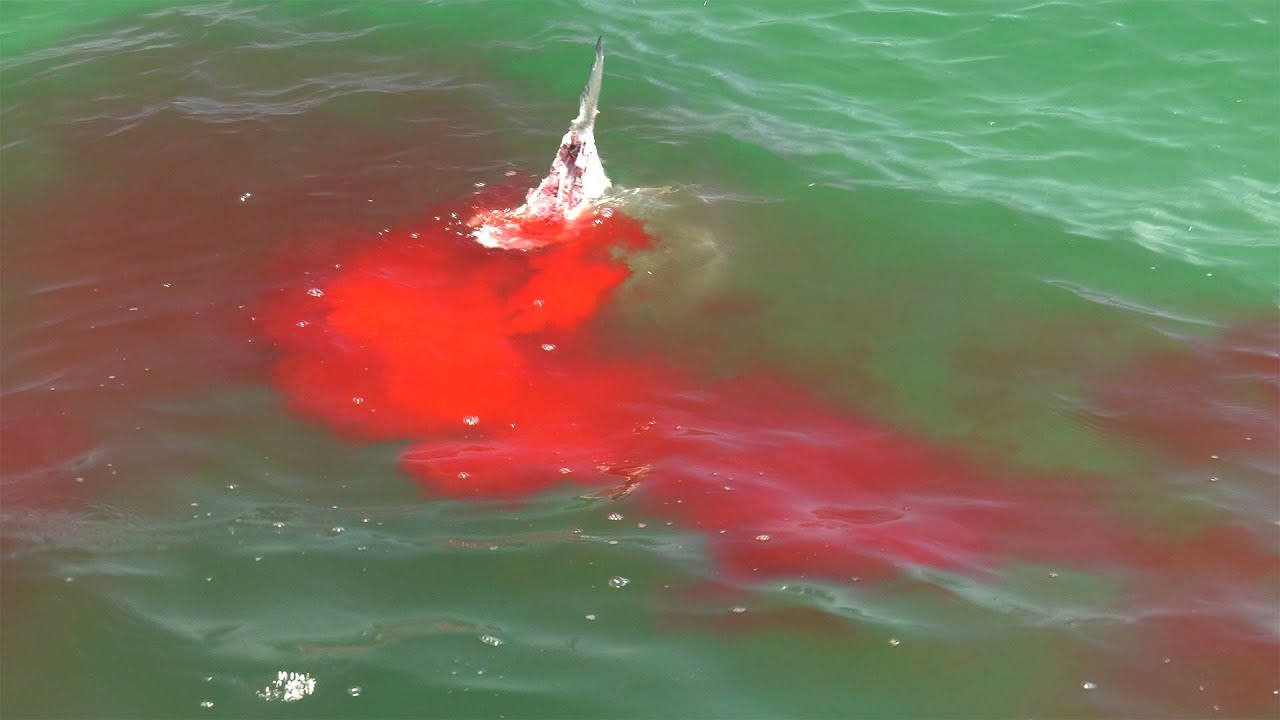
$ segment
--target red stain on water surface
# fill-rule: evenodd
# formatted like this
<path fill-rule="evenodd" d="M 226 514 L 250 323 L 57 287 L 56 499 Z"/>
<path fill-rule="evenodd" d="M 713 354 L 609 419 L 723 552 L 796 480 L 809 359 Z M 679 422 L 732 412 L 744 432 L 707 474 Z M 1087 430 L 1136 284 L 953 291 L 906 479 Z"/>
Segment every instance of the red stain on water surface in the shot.
<path fill-rule="evenodd" d="M 542 245 L 530 251 L 488 250 L 469 238 L 465 224 L 451 217 L 380 235 L 361 250 L 278 290 L 264 315 L 267 335 L 281 350 L 274 377 L 295 408 L 358 439 L 418 439 L 403 455 L 403 467 L 434 494 L 461 497 L 519 497 L 571 482 L 604 494 L 629 494 L 670 521 L 705 532 L 724 572 L 736 578 L 802 576 L 837 580 L 882 576 L 915 566 L 984 573 L 1017 558 L 1108 563 L 1129 536 L 1097 510 L 1097 479 L 999 477 L 968 459 L 826 405 L 806 391 L 766 372 L 706 386 L 657 358 L 601 346 L 590 332 L 595 314 L 629 275 L 624 253 L 650 248 L 654 242 L 636 221 L 616 213 L 526 227 Z M 1079 538 L 1067 549 L 1060 538 Z"/>
<path fill-rule="evenodd" d="M 85 468 L 90 466 L 96 442 L 94 435 L 79 418 L 67 412 L 60 404 L 27 396 L 4 400 L 4 415 L 0 419 L 3 440 L 0 444 L 0 466 L 3 470 L 3 501 L 11 507 L 16 506 L 55 508 L 70 505 L 69 499 L 83 494 Z"/>
<path fill-rule="evenodd" d="M 646 247 L 651 241 L 636 222 L 617 216 L 583 224 L 575 239 L 533 252 L 491 251 L 460 235 L 460 223 L 430 222 L 425 231 L 385 233 L 358 254 L 305 284 L 282 287 L 265 316 L 266 333 L 283 350 L 274 375 L 296 408 L 359 438 L 403 438 L 477 427 L 521 426 L 576 412 L 582 403 L 598 409 L 623 400 L 644 374 L 603 361 L 589 362 L 574 353 L 581 328 L 629 273 L 614 251 Z"/>
<path fill-rule="evenodd" d="M 673 615 L 671 625 L 724 631 L 809 630 L 847 643 L 875 634 L 875 626 L 820 608 L 746 598 L 742 588 L 782 577 L 864 584 L 929 569 L 997 579 L 1003 567 L 1025 562 L 1119 579 L 1123 591 L 1098 645 L 1071 647 L 1079 678 L 1099 681 L 1095 697 L 1122 687 L 1134 697 L 1117 715 L 1274 716 L 1280 653 L 1274 625 L 1277 581 L 1275 463 L 1280 454 L 1280 337 L 1273 322 L 1250 324 L 1148 356 L 1094 390 L 1101 426 L 1122 442 L 1140 441 L 1173 467 L 1202 469 L 1208 503 L 1251 491 L 1249 513 L 1205 513 L 1194 527 L 1152 529 L 1108 508 L 1109 481 L 1098 477 L 1006 472 L 825 401 L 798 383 L 760 368 L 734 380 L 709 383 L 672 355 L 604 343 L 603 311 L 630 274 L 625 255 L 656 245 L 640 223 L 620 214 L 526 228 L 546 244 L 532 251 L 487 250 L 466 237 L 468 228 L 450 214 L 372 238 L 318 232 L 278 269 L 285 277 L 262 305 L 263 266 L 281 239 L 344 222 L 366 206 L 389 208 L 363 218 L 375 228 L 421 196 L 458 192 L 451 169 L 469 164 L 489 136 L 462 134 L 443 143 L 350 132 L 347 122 L 317 122 L 313 114 L 211 134 L 204 123 L 169 113 L 125 132 L 78 122 L 75 137 L 60 139 L 68 171 L 50 190 L 28 196 L 5 192 L 0 424 L 4 507 L 82 510 L 110 485 L 136 484 L 139 497 L 188 492 L 190 484 L 162 480 L 196 475 L 224 446 L 190 442 L 214 428 L 244 426 L 240 411 L 213 412 L 207 399 L 260 378 L 266 366 L 293 408 L 355 440 L 409 439 L 402 467 L 433 496 L 515 499 L 567 484 L 597 497 L 624 497 L 638 515 L 703 535 L 726 593 L 716 612 Z M 709 298 L 698 312 L 728 323 L 761 309 L 755 298 Z M 1007 331 L 1016 365 L 1035 366 L 1049 351 Z M 14 106 L 11 120 L 42 128 L 47 102 Z M 1045 620 L 1068 635 L 1097 620 Z M 482 206 L 509 207 L 515 193 L 475 199 Z M 709 342 L 680 356 L 714 356 L 720 346 Z M 268 354 L 252 328 L 260 328 L 276 350 Z"/>
<path fill-rule="evenodd" d="M 469 238 L 467 225 L 452 216 L 423 223 L 415 230 L 385 232 L 362 249 L 277 289 L 264 313 L 266 334 L 279 350 L 274 377 L 295 408 L 356 439 L 409 439 L 417 441 L 402 454 L 402 465 L 431 495 L 464 498 L 519 498 L 568 483 L 596 497 L 626 497 L 649 516 L 704 534 L 718 570 L 715 582 L 731 588 L 773 578 L 806 578 L 846 583 L 891 578 L 921 568 L 995 578 L 1009 564 L 1036 563 L 1108 574 L 1130 589 L 1116 611 L 1184 617 L 1196 631 L 1177 640 L 1152 637 L 1141 623 L 1135 635 L 1143 649 L 1186 658 L 1174 673 L 1162 664 L 1145 675 L 1127 669 L 1150 659 L 1117 656 L 1117 667 L 1098 666 L 1132 686 L 1166 698 L 1186 693 L 1191 676 L 1213 677 L 1219 706 L 1256 711 L 1272 702 L 1269 672 L 1280 645 L 1239 617 L 1251 603 L 1267 603 L 1252 592 L 1275 581 L 1275 554 L 1257 533 L 1223 524 L 1169 538 L 1148 532 L 1107 508 L 1108 481 L 1095 476 L 1010 474 L 828 404 L 787 379 L 763 370 L 727 381 L 699 382 L 695 372 L 633 348 L 608 347 L 593 330 L 600 311 L 630 274 L 625 255 L 655 245 L 638 222 L 618 214 L 527 226 L 535 250 L 488 250 Z M 1191 361 L 1159 359 L 1153 375 L 1200 387 L 1235 354 L 1211 354 Z M 724 621 L 734 626 L 810 625 L 810 610 L 786 610 Z M 1154 437 L 1169 435 L 1163 412 L 1138 396 L 1128 414 Z M 1261 429 L 1211 426 L 1213 447 L 1238 447 L 1226 437 Z M 1242 641 L 1216 651 L 1221 667 L 1194 659 L 1236 636 Z M 1206 604 L 1224 613 L 1219 620 L 1201 616 Z M 1245 353 L 1250 369 L 1266 359 Z"/>
<path fill-rule="evenodd" d="M 1102 386 L 1097 393 L 1107 427 L 1122 435 L 1134 437 L 1153 444 L 1180 461 L 1203 462 L 1233 453 L 1259 454 L 1271 462 L 1280 456 L 1280 326 L 1272 320 L 1238 325 L 1210 339 L 1188 339 L 1175 350 L 1150 354 Z"/>

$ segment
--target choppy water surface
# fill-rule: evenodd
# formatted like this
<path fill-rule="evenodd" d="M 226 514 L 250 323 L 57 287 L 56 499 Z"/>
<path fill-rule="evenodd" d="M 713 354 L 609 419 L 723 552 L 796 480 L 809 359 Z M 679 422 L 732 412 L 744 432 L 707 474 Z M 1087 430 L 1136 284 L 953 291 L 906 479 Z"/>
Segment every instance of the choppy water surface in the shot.
<path fill-rule="evenodd" d="M 1280 7 L 1270 2 L 818 3 L 583 3 L 0 3 L 0 300 L 3 504 L 0 715 L 27 716 L 823 717 L 886 716 L 1256 717 L 1280 715 L 1277 536 L 1280 458 Z M 501 286 L 493 266 L 444 240 L 434 213 L 467 212 L 481 187 L 526 188 L 544 169 L 574 107 L 598 33 L 609 51 L 597 136 L 607 168 L 655 245 L 628 254 L 632 274 L 586 327 L 545 344 L 576 355 L 565 394 L 576 432 L 493 436 L 387 421 L 376 431 L 325 401 L 353 376 L 290 374 L 319 351 L 271 325 L 314 288 L 328 301 L 386 299 L 350 336 L 334 315 L 311 328 L 376 345 L 383 389 L 438 393 L 485 368 L 462 364 L 448 379 L 395 380 L 422 367 L 367 332 L 462 267 L 476 289 Z M 426 304 L 455 320 L 488 305 L 483 293 Z M 566 456 L 594 474 L 559 474 Z"/>

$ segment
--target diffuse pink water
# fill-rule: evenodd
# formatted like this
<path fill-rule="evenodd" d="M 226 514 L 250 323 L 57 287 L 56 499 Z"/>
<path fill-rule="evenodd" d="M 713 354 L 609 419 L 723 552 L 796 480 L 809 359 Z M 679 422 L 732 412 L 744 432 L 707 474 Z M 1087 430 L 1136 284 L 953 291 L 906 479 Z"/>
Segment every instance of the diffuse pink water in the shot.
<path fill-rule="evenodd" d="M 78 506 L 108 485 L 127 484 L 141 459 L 179 473 L 194 459 L 181 429 L 204 432 L 237 420 L 212 416 L 198 399 L 265 376 L 271 352 L 260 339 L 255 311 L 280 242 L 319 227 L 332 228 L 379 222 L 383 206 L 395 206 L 404 195 L 439 192 L 448 175 L 419 170 L 459 162 L 452 152 L 470 154 L 483 138 L 460 137 L 425 151 L 417 137 L 389 137 L 372 130 L 352 134 L 348 124 L 320 113 L 214 124 L 169 110 L 124 126 L 110 117 L 134 111 L 131 96 L 120 96 L 121 109 L 104 100 L 90 110 L 102 119 L 49 124 L 48 118 L 75 117 L 52 90 L 49 98 L 30 90 L 21 102 L 5 108 L 9 133 L 33 140 L 8 152 L 14 157 L 38 140 L 58 149 L 45 186 L 8 184 L 0 197 L 4 250 L 0 270 L 4 317 L 0 347 L 3 491 L 5 505 Z M 450 102 L 435 114 L 447 125 Z M 418 169 L 399 170 L 406 161 Z"/>

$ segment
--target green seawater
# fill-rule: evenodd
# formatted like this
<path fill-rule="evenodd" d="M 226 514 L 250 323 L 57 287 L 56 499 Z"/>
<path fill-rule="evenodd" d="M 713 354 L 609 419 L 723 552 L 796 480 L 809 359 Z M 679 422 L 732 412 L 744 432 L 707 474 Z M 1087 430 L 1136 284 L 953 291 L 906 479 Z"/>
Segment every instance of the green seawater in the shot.
<path fill-rule="evenodd" d="M 1276 687 L 1168 673 L 1162 653 L 1126 646 L 1125 633 L 1172 612 L 1157 597 L 1127 602 L 1116 569 L 1020 566 L 990 575 L 911 570 L 887 582 L 837 585 L 797 578 L 764 581 L 728 603 L 692 597 L 718 576 L 702 534 L 654 519 L 565 489 L 523 503 L 430 501 L 396 467 L 402 444 L 352 445 L 291 412 L 272 388 L 251 309 L 281 246 L 395 226 L 485 185 L 537 179 L 574 112 L 597 35 L 608 53 L 597 136 L 607 172 L 664 247 L 636 261 L 637 275 L 609 310 L 610 332 L 709 363 L 714 376 L 768 365 L 841 407 L 1011 473 L 1076 473 L 1105 479 L 1107 507 L 1161 541 L 1213 525 L 1240 530 L 1266 559 L 1253 576 L 1227 575 L 1199 601 L 1236 632 L 1212 647 L 1257 676 L 1277 678 L 1280 367 L 1280 4 L 1271 0 L 941 0 L 377 2 L 0 2 L 0 379 L 1 449 L 0 717 L 1264 717 L 1280 716 Z M 1169 413 L 1151 434 L 1115 432 L 1101 397 L 1149 381 Z M 315 690 L 290 701 L 269 688 L 281 672 L 305 674 Z M 728 604 L 777 618 L 724 630 Z M 1142 365 L 1149 357 L 1212 358 L 1203 364 Z M 1220 428 L 1262 428 L 1241 443 Z"/>

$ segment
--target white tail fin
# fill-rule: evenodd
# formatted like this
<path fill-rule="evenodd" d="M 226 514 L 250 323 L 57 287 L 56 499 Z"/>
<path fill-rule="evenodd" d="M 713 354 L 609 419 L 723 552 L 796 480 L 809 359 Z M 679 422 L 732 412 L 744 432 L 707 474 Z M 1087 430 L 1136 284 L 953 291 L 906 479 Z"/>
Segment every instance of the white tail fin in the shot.
<path fill-rule="evenodd" d="M 603 37 L 597 39 L 595 57 L 587 83 L 580 97 L 579 113 L 564 136 L 547 176 L 536 188 L 530 190 L 523 205 L 512 211 L 489 212 L 476 218 L 474 236 L 479 243 L 490 247 L 526 247 L 526 242 L 516 231 L 516 226 L 521 220 L 559 216 L 570 221 L 607 192 L 611 184 L 603 169 L 594 140 L 594 124 L 597 114 L 603 71 Z"/>
<path fill-rule="evenodd" d="M 595 59 L 591 69 L 588 81 L 581 94 L 579 114 L 571 124 L 571 128 L 581 131 L 593 129 L 595 118 L 598 113 L 598 107 L 603 71 L 603 40 L 602 36 L 597 39 L 595 51 Z"/>
<path fill-rule="evenodd" d="M 537 188 L 530 191 L 520 212 L 538 215 L 558 213 L 571 218 L 591 202 L 603 196 L 611 184 L 604 171 L 594 140 L 594 124 L 597 113 L 603 72 L 603 37 L 597 40 L 595 58 L 587 84 L 580 97 L 579 113 L 564 136 L 548 175 Z"/>

